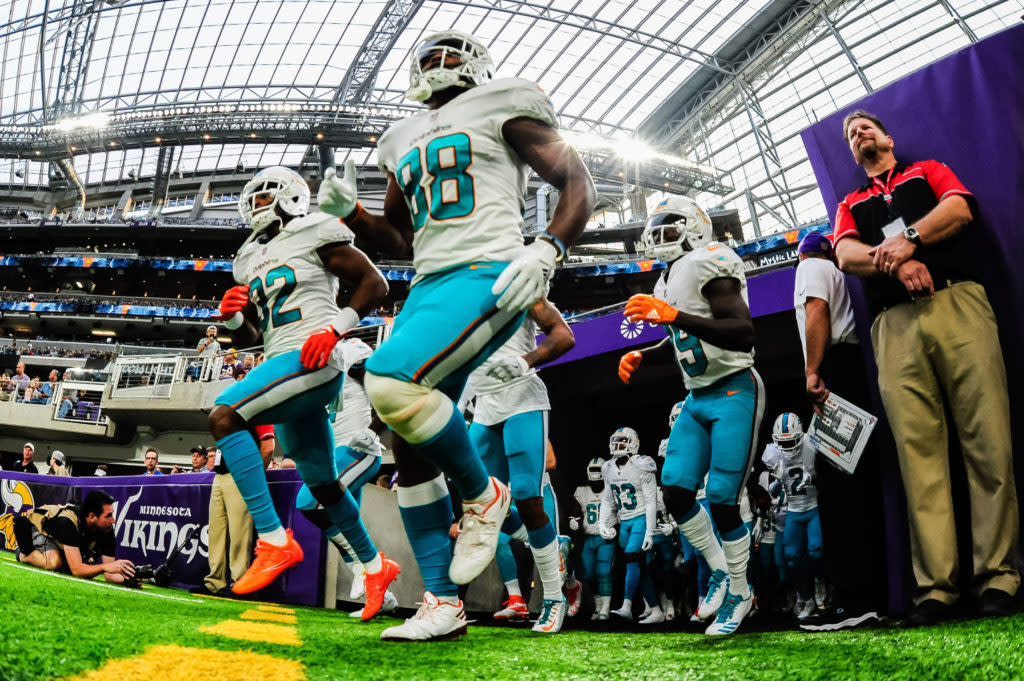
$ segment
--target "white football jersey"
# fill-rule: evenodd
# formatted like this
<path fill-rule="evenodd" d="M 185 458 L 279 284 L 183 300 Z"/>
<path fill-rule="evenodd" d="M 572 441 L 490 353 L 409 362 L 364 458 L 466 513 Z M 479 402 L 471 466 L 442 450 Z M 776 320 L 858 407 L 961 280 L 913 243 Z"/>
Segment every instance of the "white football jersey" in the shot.
<path fill-rule="evenodd" d="M 600 535 L 599 525 L 602 497 L 602 492 L 594 492 L 587 484 L 576 488 L 574 496 L 583 514 L 581 526 L 586 535 Z M 609 518 L 609 525 L 613 526 L 616 522 L 614 511 Z"/>
<path fill-rule="evenodd" d="M 337 218 L 318 212 L 292 219 L 276 236 L 265 243 L 251 241 L 240 250 L 233 263 L 233 275 L 236 283 L 250 286 L 249 295 L 258 312 L 266 356 L 270 358 L 289 351 L 300 349 L 311 334 L 331 322 L 338 313 L 337 297 L 339 288 L 339 279 L 326 270 L 317 252 L 318 247 L 334 243 L 352 244 L 354 234 Z M 329 361 L 336 368 L 343 368 L 338 347 Z"/>
<path fill-rule="evenodd" d="M 782 484 L 785 491 L 785 502 L 788 510 L 796 512 L 805 511 L 817 508 L 818 491 L 813 481 L 797 492 L 795 488 L 809 476 L 813 479 L 815 472 L 815 459 L 817 450 L 811 442 L 809 436 L 802 439 L 800 446 L 791 452 L 784 451 L 773 442 L 767 445 L 762 457 L 764 462 Z"/>
<path fill-rule="evenodd" d="M 394 175 L 410 209 L 414 229 L 413 262 L 416 273 L 413 285 L 426 275 L 464 264 L 490 261 L 509 262 L 523 249 L 522 227 L 528 166 L 505 142 L 501 126 L 512 118 L 531 117 L 557 128 L 557 121 L 551 102 L 534 82 L 516 78 L 497 79 L 467 90 L 436 110 L 425 110 L 392 125 L 378 140 L 378 154 L 380 169 Z"/>
<path fill-rule="evenodd" d="M 616 509 L 620 520 L 624 521 L 642 515 L 648 515 L 648 531 L 653 531 L 657 501 L 656 464 L 650 456 L 635 455 L 631 457 L 624 466 L 619 467 L 613 458 L 602 466 L 602 472 L 605 482 L 605 490 L 603 494 L 603 502 L 609 504 L 609 509 Z"/>
<path fill-rule="evenodd" d="M 675 262 L 668 271 L 662 274 L 654 289 L 654 296 L 666 302 L 678 310 L 705 318 L 712 318 L 711 307 L 701 291 L 706 284 L 715 278 L 733 278 L 739 280 L 743 299 L 749 305 L 746 281 L 742 261 L 729 247 L 718 243 L 712 243 L 686 255 Z M 720 379 L 754 365 L 753 352 L 724 350 L 670 325 L 664 325 L 672 339 L 676 358 L 688 390 L 706 387 Z"/>
<path fill-rule="evenodd" d="M 521 376 L 506 382 L 501 381 L 488 375 L 499 359 L 509 357 L 522 356 L 536 349 L 537 325 L 531 318 L 527 317 L 515 334 L 470 375 L 466 389 L 476 396 L 473 420 L 487 426 L 498 424 L 518 414 L 539 410 L 550 410 L 550 404 L 546 387 L 533 367 Z"/>

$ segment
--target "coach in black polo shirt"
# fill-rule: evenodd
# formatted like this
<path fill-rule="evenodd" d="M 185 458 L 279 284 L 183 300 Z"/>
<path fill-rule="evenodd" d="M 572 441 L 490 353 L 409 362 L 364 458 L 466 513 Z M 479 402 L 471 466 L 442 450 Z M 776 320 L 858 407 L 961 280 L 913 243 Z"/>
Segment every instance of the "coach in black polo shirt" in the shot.
<path fill-rule="evenodd" d="M 857 163 L 867 172 L 868 182 L 839 203 L 835 227 L 836 252 L 842 271 L 862 277 L 874 317 L 871 332 L 879 373 L 879 389 L 896 442 L 908 503 L 915 586 L 910 624 L 928 624 L 949 616 L 961 592 L 947 449 L 948 431 L 955 426 L 965 460 L 970 493 L 970 512 L 973 543 L 973 581 L 983 615 L 1008 614 L 1021 580 L 1012 562 L 1017 549 L 1018 511 L 1013 473 L 1007 381 L 994 315 L 978 278 L 979 266 L 972 258 L 972 221 L 978 212 L 977 202 L 949 168 L 937 161 L 896 162 L 892 140 L 879 118 L 859 110 L 844 117 L 843 132 Z M 954 423 L 947 423 L 947 407 Z"/>

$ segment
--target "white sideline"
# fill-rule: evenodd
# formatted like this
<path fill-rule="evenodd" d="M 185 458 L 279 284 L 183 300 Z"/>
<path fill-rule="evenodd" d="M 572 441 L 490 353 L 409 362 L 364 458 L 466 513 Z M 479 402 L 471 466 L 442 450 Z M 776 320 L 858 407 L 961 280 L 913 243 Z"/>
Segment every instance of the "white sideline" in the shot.
<path fill-rule="evenodd" d="M 84 583 L 106 588 L 116 588 L 128 593 L 137 594 L 171 600 L 181 601 L 189 603 L 205 604 L 207 601 L 203 599 L 186 598 L 148 592 L 138 589 L 127 589 L 123 586 L 92 580 L 81 579 L 71 576 L 49 571 L 43 570 L 30 566 L 8 560 L 0 560 L 0 565 L 6 565 L 61 579 L 73 580 L 78 583 Z"/>

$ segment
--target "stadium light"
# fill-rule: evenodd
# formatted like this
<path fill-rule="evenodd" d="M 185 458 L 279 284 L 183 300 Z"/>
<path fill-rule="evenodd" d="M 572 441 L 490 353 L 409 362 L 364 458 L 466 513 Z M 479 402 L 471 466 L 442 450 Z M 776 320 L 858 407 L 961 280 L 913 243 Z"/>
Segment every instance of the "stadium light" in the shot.
<path fill-rule="evenodd" d="M 111 118 L 107 112 L 95 112 L 86 115 L 73 118 L 64 119 L 56 123 L 56 128 L 65 131 L 77 129 L 100 129 L 108 126 Z"/>
<path fill-rule="evenodd" d="M 90 331 L 92 335 L 108 337 L 116 336 L 116 332 L 111 330 L 98 329 L 94 329 Z"/>

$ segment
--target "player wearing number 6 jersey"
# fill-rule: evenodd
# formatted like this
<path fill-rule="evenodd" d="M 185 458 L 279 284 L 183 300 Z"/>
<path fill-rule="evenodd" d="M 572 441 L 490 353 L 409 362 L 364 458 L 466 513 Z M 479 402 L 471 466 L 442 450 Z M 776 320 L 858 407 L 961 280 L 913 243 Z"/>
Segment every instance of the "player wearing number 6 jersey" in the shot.
<path fill-rule="evenodd" d="M 580 559 L 583 569 L 584 578 L 594 596 L 594 612 L 591 619 L 598 620 L 609 620 L 612 591 L 611 571 L 615 552 L 615 543 L 601 535 L 599 522 L 604 488 L 602 469 L 605 462 L 600 458 L 594 458 L 587 465 L 587 485 L 577 487 L 574 493 L 575 506 L 569 520 L 571 531 L 583 530 L 583 538 Z M 618 522 L 616 512 L 613 508 L 606 520 L 610 529 Z"/>
<path fill-rule="evenodd" d="M 706 595 L 696 613 L 702 620 L 718 614 L 705 633 L 722 635 L 734 632 L 753 605 L 753 596 L 745 578 L 751 538 L 739 514 L 739 498 L 752 465 L 764 402 L 764 385 L 753 368 L 753 328 L 747 301 L 747 290 L 742 261 L 728 246 L 711 242 L 711 221 L 692 200 L 674 195 L 656 205 L 642 235 L 645 257 L 663 259 L 671 264 L 656 285 L 654 295 L 634 295 L 628 302 L 624 314 L 632 320 L 664 325 L 689 392 L 670 433 L 662 475 L 664 501 L 684 536 L 708 562 L 712 572 Z M 626 383 L 641 361 L 642 353 L 634 351 L 623 356 L 618 371 Z M 722 541 L 717 540 L 710 516 L 695 499 L 705 474 L 707 499 Z"/>
<path fill-rule="evenodd" d="M 310 196 L 306 182 L 297 173 L 280 166 L 262 170 L 243 188 L 238 211 L 254 232 L 239 250 L 232 269 L 237 285 L 225 294 L 219 313 L 231 330 L 242 327 L 254 338 L 262 333 L 267 360 L 219 395 L 209 417 L 210 427 L 230 471 L 252 515 L 259 537 L 256 560 L 232 588 L 237 593 L 248 593 L 267 586 L 280 572 L 302 560 L 302 548 L 282 527 L 269 495 L 262 459 L 248 428 L 255 425 L 275 424 L 278 440 L 297 468 L 313 497 L 322 505 L 366 567 L 367 602 L 362 615 L 369 619 L 380 607 L 388 584 L 398 575 L 399 565 L 378 553 L 361 522 L 355 500 L 338 477 L 334 456 L 334 440 L 325 406 L 336 398 L 342 386 L 344 366 L 339 339 L 358 324 L 360 317 L 378 304 L 388 290 L 385 279 L 361 251 L 353 247 L 353 233 L 335 218 L 321 213 L 307 214 Z M 336 307 L 340 277 L 353 286 L 354 292 L 346 309 Z"/>
<path fill-rule="evenodd" d="M 428 592 L 420 610 L 406 624 L 383 631 L 385 640 L 428 640 L 462 635 L 467 625 L 456 585 L 470 582 L 491 562 L 511 499 L 507 487 L 489 475 L 468 437 L 462 417 L 454 407 L 470 372 L 513 335 L 528 308 L 541 297 L 564 248 L 582 232 L 594 204 L 594 186 L 583 163 L 557 132 L 552 104 L 533 82 L 517 79 L 493 79 L 493 64 L 485 47 L 474 37 L 454 30 L 428 36 L 411 54 L 409 98 L 426 103 L 427 109 L 394 124 L 378 141 L 379 163 L 389 179 L 383 216 L 369 214 L 358 204 L 354 168 L 350 163 L 340 179 L 328 170 L 318 196 L 321 209 L 343 218 L 356 233 L 374 243 L 383 253 L 406 254 L 411 248 L 416 275 L 408 298 L 389 336 L 368 362 L 365 386 L 378 415 L 409 446 L 396 445 L 400 512 Z M 524 195 L 529 168 L 562 192 L 547 232 L 524 248 L 522 236 Z M 461 530 L 452 555 L 448 536 L 452 508 L 440 468 L 450 478 L 463 500 Z"/>

